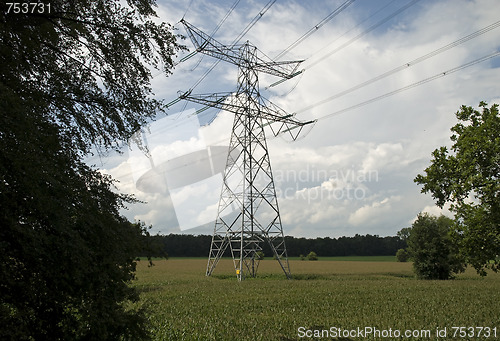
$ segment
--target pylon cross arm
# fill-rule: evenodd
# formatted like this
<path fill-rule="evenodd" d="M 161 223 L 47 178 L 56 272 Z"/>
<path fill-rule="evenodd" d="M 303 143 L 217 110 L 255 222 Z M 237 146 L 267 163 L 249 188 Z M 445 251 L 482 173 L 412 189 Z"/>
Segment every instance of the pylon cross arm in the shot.
<path fill-rule="evenodd" d="M 293 77 L 298 66 L 303 60 L 297 61 L 286 61 L 278 62 L 261 58 L 256 56 L 255 61 L 250 62 L 248 58 L 242 53 L 241 46 L 246 45 L 251 46 L 248 44 L 227 46 L 219 42 L 183 19 L 180 21 L 185 27 L 188 34 L 192 42 L 196 48 L 196 51 L 227 62 L 231 63 L 240 67 L 249 67 L 257 71 L 288 79 Z"/>
<path fill-rule="evenodd" d="M 224 45 L 200 30 L 191 24 L 186 21 L 183 18 L 180 22 L 184 25 L 189 36 L 193 44 L 196 48 L 197 52 L 203 53 L 219 59 L 222 59 L 232 63 L 238 65 L 242 59 L 240 55 L 240 49 L 241 45 L 234 45 L 230 47 Z"/>
<path fill-rule="evenodd" d="M 262 103 L 257 103 L 259 107 L 254 109 L 255 117 L 259 116 L 266 121 L 265 126 L 275 124 L 271 127 L 272 133 L 276 136 L 282 133 L 289 132 L 293 130 L 315 122 L 316 121 L 311 121 L 303 122 L 296 119 L 293 114 L 289 114 L 279 107 L 271 102 L 261 97 Z M 239 113 L 243 112 L 248 108 L 243 104 L 239 104 L 238 96 L 228 92 L 220 93 L 192 95 L 188 92 L 179 96 L 183 99 L 210 107 L 214 107 L 223 110 L 235 113 Z"/>
<path fill-rule="evenodd" d="M 283 61 L 279 62 L 271 61 L 264 61 L 258 57 L 259 62 L 252 66 L 256 71 L 263 72 L 272 75 L 280 77 L 284 79 L 291 79 L 296 75 L 296 71 L 299 65 L 304 60 L 296 61 Z"/>

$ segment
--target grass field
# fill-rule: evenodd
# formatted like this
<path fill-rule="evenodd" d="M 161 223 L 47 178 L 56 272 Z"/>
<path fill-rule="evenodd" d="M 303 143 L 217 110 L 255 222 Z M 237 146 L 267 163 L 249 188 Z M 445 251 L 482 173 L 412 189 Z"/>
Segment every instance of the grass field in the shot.
<path fill-rule="evenodd" d="M 295 280 L 286 280 L 276 261 L 266 259 L 260 263 L 258 278 L 237 282 L 231 260 L 222 259 L 211 278 L 205 276 L 206 259 L 169 259 L 155 262 L 155 266 L 147 268 L 147 261 L 138 262 L 137 279 L 133 284 L 141 291 L 141 300 L 137 307 L 147 308 L 152 333 L 155 340 L 380 340 L 408 339 L 415 340 L 500 340 L 500 274 L 491 274 L 481 279 L 472 269 L 450 281 L 421 281 L 414 278 L 410 263 L 401 263 L 386 261 L 325 260 L 316 262 L 292 260 L 290 266 Z M 488 329 L 453 329 L 453 327 L 489 327 L 490 337 L 486 337 Z M 403 338 L 406 331 L 424 336 Z M 472 334 L 473 330 L 474 336 L 459 337 L 461 332 Z M 443 337 L 437 338 L 437 327 L 440 332 Z M 402 338 L 394 337 L 397 331 L 401 334 Z M 306 337 L 315 334 L 323 337 Z M 363 333 L 358 335 L 357 328 Z"/>

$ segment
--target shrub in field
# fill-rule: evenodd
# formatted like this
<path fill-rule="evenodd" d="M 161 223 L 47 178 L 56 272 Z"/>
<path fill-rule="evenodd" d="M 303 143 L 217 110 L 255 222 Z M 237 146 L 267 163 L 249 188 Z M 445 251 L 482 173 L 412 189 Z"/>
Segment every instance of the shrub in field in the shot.
<path fill-rule="evenodd" d="M 405 249 L 399 249 L 396 254 L 397 261 L 400 262 L 407 262 L 409 259 L 409 254 L 407 250 Z"/>
<path fill-rule="evenodd" d="M 458 255 L 457 248 L 450 236 L 450 231 L 453 224 L 453 220 L 444 216 L 437 217 L 424 213 L 418 215 L 417 220 L 413 223 L 411 232 L 408 239 L 408 251 L 414 263 L 414 269 L 418 278 L 423 279 L 452 279 L 454 273 L 463 272 L 466 266 Z"/>
<path fill-rule="evenodd" d="M 311 261 L 318 260 L 317 254 L 313 251 L 312 251 L 307 255 L 307 259 Z"/>
<path fill-rule="evenodd" d="M 299 258 L 300 256 L 300 260 L 303 260 L 301 261 L 305 260 L 305 256 L 302 254 L 300 254 Z"/>

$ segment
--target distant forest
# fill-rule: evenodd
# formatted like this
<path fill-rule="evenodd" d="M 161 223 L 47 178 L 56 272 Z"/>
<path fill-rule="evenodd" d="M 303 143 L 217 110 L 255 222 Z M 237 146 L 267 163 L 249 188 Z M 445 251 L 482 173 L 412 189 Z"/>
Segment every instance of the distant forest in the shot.
<path fill-rule="evenodd" d="M 406 248 L 406 242 L 398 237 L 394 236 L 381 237 L 376 235 L 356 235 L 351 237 L 328 238 L 330 237 L 310 239 L 286 236 L 285 241 L 288 254 L 289 257 L 297 257 L 301 255 L 306 255 L 313 250 L 319 257 L 336 256 L 372 256 L 395 255 L 398 249 L 402 248 Z M 148 237 L 149 244 L 153 246 L 154 252 L 153 256 L 162 256 L 165 252 L 170 257 L 207 257 L 209 252 L 212 236 L 208 235 L 192 235 L 170 234 L 168 235 L 157 235 Z M 265 257 L 272 257 L 271 249 L 267 243 L 262 243 L 263 250 Z M 230 256 L 228 247 L 226 256 Z"/>

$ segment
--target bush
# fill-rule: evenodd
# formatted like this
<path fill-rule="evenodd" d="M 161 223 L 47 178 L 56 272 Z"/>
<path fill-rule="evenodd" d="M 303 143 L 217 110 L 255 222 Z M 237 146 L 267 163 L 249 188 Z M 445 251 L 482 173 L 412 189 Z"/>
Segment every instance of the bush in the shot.
<path fill-rule="evenodd" d="M 405 249 L 399 249 L 396 254 L 397 261 L 400 262 L 407 262 L 409 259 L 409 254 L 407 250 Z"/>
<path fill-rule="evenodd" d="M 318 259 L 317 254 L 313 251 L 312 251 L 307 255 L 307 259 L 311 261 L 319 260 Z"/>
<path fill-rule="evenodd" d="M 450 235 L 450 231 L 453 224 L 453 220 L 442 215 L 438 218 L 425 213 L 419 214 L 417 220 L 413 223 L 411 232 L 408 241 L 408 251 L 413 261 L 414 271 L 419 279 L 450 279 L 454 277 L 453 274 L 464 271 L 465 266 L 458 255 L 457 247 L 452 241 Z"/>
<path fill-rule="evenodd" d="M 303 260 L 301 261 L 305 260 L 305 256 L 302 254 L 300 254 L 299 258 L 300 256 L 300 260 Z"/>

